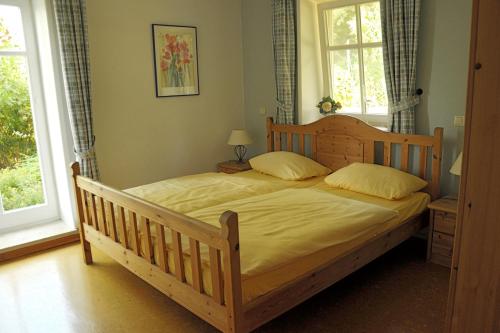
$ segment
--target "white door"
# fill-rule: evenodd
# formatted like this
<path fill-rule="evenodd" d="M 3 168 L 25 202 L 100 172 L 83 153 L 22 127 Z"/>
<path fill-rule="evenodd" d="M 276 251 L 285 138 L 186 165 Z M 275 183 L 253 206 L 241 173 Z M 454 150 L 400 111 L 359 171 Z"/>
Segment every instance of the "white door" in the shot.
<path fill-rule="evenodd" d="M 51 161 L 51 155 L 44 106 L 39 64 L 31 6 L 29 0 L 0 0 L 0 233 L 8 228 L 17 228 L 30 224 L 47 222 L 58 219 L 58 205 Z"/>

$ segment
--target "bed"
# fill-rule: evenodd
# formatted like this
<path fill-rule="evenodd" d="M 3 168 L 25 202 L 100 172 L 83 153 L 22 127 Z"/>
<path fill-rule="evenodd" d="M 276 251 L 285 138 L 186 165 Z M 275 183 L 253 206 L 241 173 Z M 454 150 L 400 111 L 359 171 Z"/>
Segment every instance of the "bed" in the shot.
<path fill-rule="evenodd" d="M 218 329 L 225 332 L 248 332 L 262 325 L 341 279 L 410 237 L 426 223 L 425 207 L 429 199 L 439 196 L 439 186 L 443 129 L 436 128 L 433 136 L 406 135 L 383 132 L 349 116 L 333 115 L 307 125 L 275 125 L 270 117 L 267 121 L 267 151 L 287 150 L 306 155 L 335 171 L 354 162 L 376 163 L 378 154 L 382 157 L 380 163 L 417 175 L 429 182 L 426 193 L 416 193 L 403 200 L 391 201 L 326 187 L 320 179 L 298 182 L 273 181 L 252 171 L 234 176 L 211 174 L 161 182 L 124 191 L 120 191 L 79 175 L 79 164 L 72 164 L 80 224 L 80 234 L 85 263 L 92 264 L 91 245 L 99 249 L 160 291 Z M 332 212 L 323 207 L 338 211 L 345 207 L 345 212 L 337 216 L 337 223 L 327 226 Z M 259 216 L 271 213 L 275 224 L 263 224 Z M 300 242 L 286 243 L 290 239 L 298 239 L 294 233 L 308 233 Z M 258 225 L 262 237 L 252 236 L 252 225 Z M 357 212 L 356 223 L 349 223 L 352 212 Z M 299 207 L 304 200 L 309 210 Z M 314 231 L 315 226 L 321 225 L 321 229 Z M 322 221 L 313 226 L 312 221 Z"/>

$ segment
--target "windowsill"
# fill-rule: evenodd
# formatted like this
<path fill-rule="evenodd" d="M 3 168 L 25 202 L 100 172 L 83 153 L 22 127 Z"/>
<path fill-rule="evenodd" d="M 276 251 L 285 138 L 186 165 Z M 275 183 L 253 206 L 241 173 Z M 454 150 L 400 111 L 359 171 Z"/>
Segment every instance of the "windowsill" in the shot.
<path fill-rule="evenodd" d="M 389 132 L 389 130 L 387 126 L 388 122 L 388 116 L 386 115 L 367 114 L 349 113 L 345 113 L 339 112 L 338 115 L 343 115 L 348 116 L 359 119 L 360 120 L 367 124 L 380 130 L 387 132 Z"/>
<path fill-rule="evenodd" d="M 7 252 L 14 251 L 24 247 L 33 246 L 54 240 L 60 238 L 66 237 L 78 234 L 78 231 L 73 227 L 69 226 L 61 220 L 57 221 L 31 227 L 24 229 L 12 231 L 8 231 L 4 233 L 0 233 L 0 257 Z"/>

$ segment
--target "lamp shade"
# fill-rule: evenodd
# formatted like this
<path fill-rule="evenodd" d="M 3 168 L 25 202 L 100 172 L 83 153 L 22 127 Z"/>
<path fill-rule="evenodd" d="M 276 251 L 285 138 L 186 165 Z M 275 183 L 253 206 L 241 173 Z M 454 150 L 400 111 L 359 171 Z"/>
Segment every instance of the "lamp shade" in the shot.
<path fill-rule="evenodd" d="M 449 173 L 460 176 L 461 175 L 462 159 L 462 151 L 458 156 L 451 168 Z"/>
<path fill-rule="evenodd" d="M 248 134 L 245 130 L 237 129 L 233 130 L 232 130 L 231 134 L 228 140 L 227 144 L 235 146 L 242 145 L 246 145 L 252 143 L 252 140 Z"/>

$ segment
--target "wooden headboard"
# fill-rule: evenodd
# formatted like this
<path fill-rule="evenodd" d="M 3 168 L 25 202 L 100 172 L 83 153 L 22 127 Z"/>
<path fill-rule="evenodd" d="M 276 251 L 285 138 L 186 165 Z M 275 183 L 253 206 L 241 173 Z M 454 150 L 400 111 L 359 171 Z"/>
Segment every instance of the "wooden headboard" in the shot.
<path fill-rule="evenodd" d="M 396 168 L 406 172 L 414 174 L 430 182 L 426 190 L 434 199 L 439 198 L 442 149 L 443 128 L 435 128 L 433 136 L 400 134 L 385 132 L 371 126 L 356 118 L 343 115 L 331 115 L 323 118 L 313 123 L 305 125 L 289 125 L 275 124 L 270 116 L 267 120 L 267 151 L 274 151 L 286 150 L 296 152 L 311 158 L 335 171 L 354 162 L 371 163 L 377 163 Z M 376 158 L 380 154 L 380 159 Z"/>

